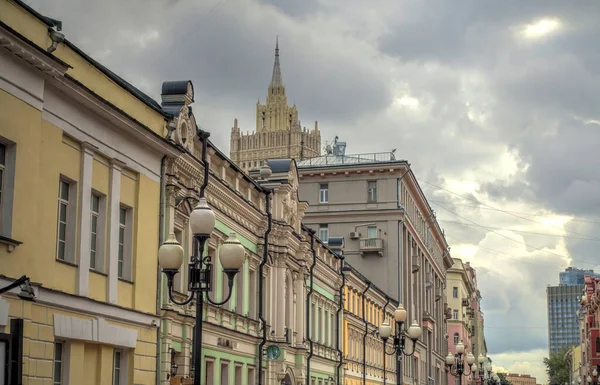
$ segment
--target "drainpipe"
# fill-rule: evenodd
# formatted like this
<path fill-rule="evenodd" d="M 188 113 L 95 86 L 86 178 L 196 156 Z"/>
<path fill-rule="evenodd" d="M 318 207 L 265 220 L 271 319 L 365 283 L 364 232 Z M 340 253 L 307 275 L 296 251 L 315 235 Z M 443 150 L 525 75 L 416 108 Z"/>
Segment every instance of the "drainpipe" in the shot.
<path fill-rule="evenodd" d="M 386 371 L 386 358 L 387 360 L 386 346 L 384 342 L 383 349 L 383 353 L 384 351 L 383 358 L 383 385 L 386 385 L 387 380 Z M 386 302 L 383 308 L 384 318 L 385 319 L 387 315 L 386 309 L 389 304 L 391 300 L 391 298 L 390 297 L 386 295 Z M 403 384 L 399 384 L 397 385 L 401 385 Z"/>
<path fill-rule="evenodd" d="M 263 257 L 259 265 L 259 300 L 258 317 L 262 326 L 262 332 L 261 341 L 258 348 L 258 385 L 263 385 L 262 367 L 263 365 L 263 349 L 267 339 L 266 321 L 264 317 L 263 300 L 263 293 L 264 289 L 263 284 L 263 274 L 264 266 L 267 262 L 268 258 L 269 232 L 270 234 L 272 226 L 271 201 L 271 190 L 267 189 L 265 192 L 265 196 L 267 220 L 267 229 L 264 235 Z"/>
<path fill-rule="evenodd" d="M 313 356 L 313 343 L 312 339 L 310 335 L 311 331 L 310 322 L 310 313 L 312 297 L 314 282 L 314 269 L 317 263 L 317 259 L 316 252 L 314 246 L 315 235 L 315 231 L 311 229 L 308 229 L 311 238 L 310 243 L 311 250 L 313 259 L 309 270 L 310 278 L 309 293 L 308 291 L 306 306 L 306 329 L 307 339 L 309 342 L 309 354 L 307 358 L 307 364 L 306 385 L 311 385 L 310 382 L 311 378 L 310 373 L 310 363 Z"/>
<path fill-rule="evenodd" d="M 402 205 L 401 198 L 401 185 L 403 179 L 411 170 L 409 165 L 407 169 L 397 180 L 397 185 L 398 207 L 402 209 L 404 215 L 398 223 L 398 250 L 399 254 L 398 263 L 398 302 L 403 304 L 403 294 L 402 290 L 403 280 L 403 260 L 404 262 L 403 253 L 403 228 L 406 217 L 406 208 Z M 396 369 L 397 385 L 403 385 L 403 368 L 401 358 L 402 353 L 397 351 L 396 354 Z M 408 255 L 409 263 L 412 256 Z"/>
<path fill-rule="evenodd" d="M 166 178 L 165 180 L 166 166 L 166 161 L 167 157 L 166 155 L 161 158 L 161 181 L 160 185 L 159 230 L 158 238 L 159 247 L 162 245 L 164 237 L 165 200 Z M 160 384 L 161 374 L 161 331 L 161 323 L 159 323 L 156 333 L 157 333 L 157 348 L 156 371 L 156 385 Z M 160 267 L 157 263 L 157 295 L 156 304 L 157 314 L 162 320 L 161 313 L 162 276 Z"/>
<path fill-rule="evenodd" d="M 368 332 L 368 322 L 366 321 L 365 312 L 365 295 L 371 286 L 371 282 L 367 280 L 367 286 L 363 292 L 362 293 L 362 316 L 365 328 L 363 338 L 363 385 L 366 385 L 366 339 Z"/>
<path fill-rule="evenodd" d="M 340 326 L 340 315 L 343 311 L 344 289 L 345 285 L 344 262 L 344 257 L 340 255 L 340 273 L 342 278 L 342 282 L 339 291 L 339 300 L 337 314 L 337 322 Z M 341 368 L 343 364 L 343 353 L 341 349 L 340 342 L 340 336 L 343 332 L 343 330 L 339 329 L 338 330 L 336 342 L 336 347 L 339 357 L 339 361 L 336 370 L 336 381 L 337 385 L 341 385 Z M 341 325 L 343 328 L 343 321 Z"/>

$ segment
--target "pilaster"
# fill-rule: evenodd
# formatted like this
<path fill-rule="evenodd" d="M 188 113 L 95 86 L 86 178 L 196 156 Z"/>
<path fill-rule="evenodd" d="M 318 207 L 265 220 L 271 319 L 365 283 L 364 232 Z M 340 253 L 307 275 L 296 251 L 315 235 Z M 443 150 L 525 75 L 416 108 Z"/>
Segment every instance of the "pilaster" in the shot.
<path fill-rule="evenodd" d="M 81 296 L 88 296 L 89 290 L 90 248 L 91 236 L 90 228 L 91 224 L 90 218 L 91 200 L 91 192 L 94 153 L 98 148 L 87 142 L 81 143 L 81 160 L 79 200 L 79 237 L 78 252 L 79 258 L 78 263 L 77 286 L 77 294 Z"/>
<path fill-rule="evenodd" d="M 117 304 L 118 260 L 118 256 L 119 248 L 118 244 L 119 236 L 119 222 L 120 200 L 120 193 L 122 169 L 125 165 L 125 163 L 116 159 L 112 159 L 109 178 L 110 182 L 109 191 L 110 196 L 109 199 L 108 222 L 109 226 L 108 253 L 108 270 L 107 299 L 109 303 Z"/>

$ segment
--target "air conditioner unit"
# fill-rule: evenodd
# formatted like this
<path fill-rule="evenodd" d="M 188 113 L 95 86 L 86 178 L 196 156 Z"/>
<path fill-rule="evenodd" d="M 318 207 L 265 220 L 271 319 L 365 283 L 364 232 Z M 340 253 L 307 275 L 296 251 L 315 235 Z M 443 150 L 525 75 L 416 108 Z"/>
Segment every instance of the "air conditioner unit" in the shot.
<path fill-rule="evenodd" d="M 412 273 L 417 273 L 420 269 L 420 263 L 419 256 L 417 255 L 413 255 L 412 260 Z"/>
<path fill-rule="evenodd" d="M 353 231 L 352 233 L 351 231 L 349 235 L 351 239 L 356 239 L 360 238 L 361 234 L 359 232 Z"/>

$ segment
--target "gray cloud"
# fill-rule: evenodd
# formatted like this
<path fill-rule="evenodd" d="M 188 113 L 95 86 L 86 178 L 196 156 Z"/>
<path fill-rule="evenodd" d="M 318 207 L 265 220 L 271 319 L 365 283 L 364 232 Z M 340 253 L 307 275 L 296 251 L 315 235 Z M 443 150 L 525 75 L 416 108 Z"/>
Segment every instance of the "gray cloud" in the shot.
<path fill-rule="evenodd" d="M 315 0 L 299 2 L 273 0 L 192 2 L 188 1 L 119 1 L 87 2 L 28 0 L 38 11 L 63 21 L 65 34 L 81 48 L 157 99 L 162 80 L 192 79 L 196 92 L 195 114 L 200 124 L 211 130 L 214 139 L 227 153 L 231 123 L 237 117 L 243 130 L 253 130 L 256 98 L 264 99 L 271 72 L 275 36 L 279 34 L 283 75 L 290 102 L 296 101 L 305 126 L 319 119 L 324 142 L 338 135 L 347 141 L 349 152 L 387 151 L 398 147 L 397 156 L 409 160 L 418 177 L 496 207 L 534 213 L 543 210 L 600 223 L 600 125 L 589 121 L 600 120 L 600 81 L 597 37 L 600 33 L 600 2 L 568 2 L 561 0 L 498 1 L 490 0 L 407 2 L 380 0 L 368 6 L 358 1 Z M 526 322 L 546 324 L 530 318 L 532 303 L 542 315 L 545 284 L 556 281 L 558 269 L 567 262 L 554 254 L 536 252 L 501 237 L 492 242 L 488 231 L 451 222 L 464 221 L 438 205 L 484 226 L 504 228 L 535 227 L 529 230 L 554 234 L 554 230 L 501 212 L 472 207 L 479 204 L 421 183 L 426 195 L 440 204 L 432 204 L 450 239 L 460 244 L 479 245 L 496 252 L 477 251 L 472 260 L 479 273 L 488 325 L 506 327 L 487 330 L 488 346 L 492 352 L 523 351 L 546 347 L 545 331 L 512 334 L 507 331 Z M 562 27 L 546 37 L 526 41 L 518 36 L 520 27 L 544 17 L 558 18 Z M 578 261 L 598 261 L 595 241 L 565 238 L 566 251 Z M 558 251 L 560 238 L 522 234 L 525 243 Z M 565 229 L 581 234 L 598 235 L 599 223 L 570 222 Z M 507 272 L 521 278 L 516 284 Z"/>

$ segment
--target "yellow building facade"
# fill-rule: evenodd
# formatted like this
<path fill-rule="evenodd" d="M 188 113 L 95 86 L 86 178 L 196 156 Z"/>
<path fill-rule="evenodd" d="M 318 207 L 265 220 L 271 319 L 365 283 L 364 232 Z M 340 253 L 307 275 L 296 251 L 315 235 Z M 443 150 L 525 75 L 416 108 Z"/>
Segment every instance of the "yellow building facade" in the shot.
<path fill-rule="evenodd" d="M 398 302 L 388 296 L 356 270 L 346 264 L 344 295 L 343 339 L 344 343 L 343 353 L 345 366 L 344 385 L 375 385 L 384 383 L 384 368 L 387 384 L 396 384 L 396 372 L 395 355 L 385 355 L 383 341 L 378 334 L 378 327 L 386 320 L 395 329 L 393 315 L 394 311 L 398 306 Z M 390 338 L 385 349 L 389 352 L 393 351 L 393 339 Z"/>
<path fill-rule="evenodd" d="M 161 163 L 164 156 L 178 156 L 180 151 L 163 139 L 167 116 L 156 103 L 90 58 L 67 40 L 60 41 L 52 21 L 18 1 L 0 0 L 0 129 L 1 222 L 0 235 L 0 290 L 24 275 L 29 278 L 35 301 L 24 300 L 18 287 L 0 295 L 0 332 L 13 340 L 12 376 L 28 384 L 155 384 L 157 380 L 157 341 L 160 319 L 157 315 L 157 254 L 160 238 Z"/>

